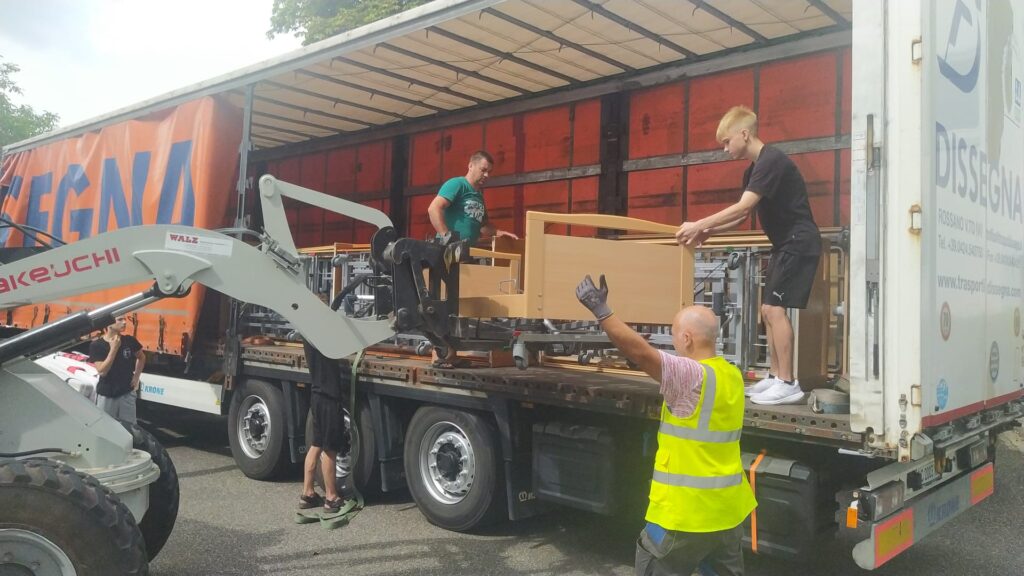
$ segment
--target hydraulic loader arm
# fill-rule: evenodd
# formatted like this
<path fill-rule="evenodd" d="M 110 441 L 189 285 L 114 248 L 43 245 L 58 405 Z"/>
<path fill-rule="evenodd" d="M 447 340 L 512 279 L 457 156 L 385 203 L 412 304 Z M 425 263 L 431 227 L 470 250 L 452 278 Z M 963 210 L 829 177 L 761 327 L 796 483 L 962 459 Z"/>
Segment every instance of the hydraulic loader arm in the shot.
<path fill-rule="evenodd" d="M 0 267 L 0 310 L 150 280 L 154 286 L 144 297 L 136 299 L 140 306 L 159 298 L 185 295 L 194 281 L 238 300 L 270 308 L 290 321 L 302 335 L 328 357 L 341 358 L 394 335 L 389 320 L 355 320 L 333 311 L 307 288 L 298 254 L 287 223 L 282 200 L 285 196 L 384 228 L 392 226 L 389 218 L 378 210 L 279 181 L 269 175 L 260 178 L 260 196 L 266 225 L 258 246 L 253 246 L 220 232 L 184 226 L 152 225 L 120 229 L 53 249 Z"/>

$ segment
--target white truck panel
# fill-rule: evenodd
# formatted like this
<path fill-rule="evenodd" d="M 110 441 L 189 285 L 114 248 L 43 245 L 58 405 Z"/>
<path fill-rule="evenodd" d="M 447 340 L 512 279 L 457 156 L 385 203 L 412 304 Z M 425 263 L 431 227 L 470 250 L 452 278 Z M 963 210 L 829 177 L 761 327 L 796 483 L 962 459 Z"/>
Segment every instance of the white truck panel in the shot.
<path fill-rule="evenodd" d="M 925 42 L 924 67 L 928 98 L 925 102 L 922 135 L 925 141 L 923 175 L 927 192 L 924 205 L 924 254 L 921 337 L 928 353 L 921 358 L 925 424 L 934 426 L 1020 394 L 1022 386 L 1022 358 L 1021 309 L 1024 302 L 1024 214 L 1021 203 L 1021 175 L 1024 170 L 1024 134 L 1021 127 L 1022 56 L 1024 51 L 1024 6 L 1005 0 L 993 0 L 979 3 L 965 1 L 928 3 L 925 20 L 932 42 Z"/>

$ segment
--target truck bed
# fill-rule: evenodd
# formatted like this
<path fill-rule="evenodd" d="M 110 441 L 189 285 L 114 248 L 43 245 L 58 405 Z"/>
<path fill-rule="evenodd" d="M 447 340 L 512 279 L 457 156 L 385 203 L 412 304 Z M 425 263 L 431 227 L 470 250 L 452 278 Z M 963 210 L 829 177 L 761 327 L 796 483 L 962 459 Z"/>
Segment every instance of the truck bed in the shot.
<path fill-rule="evenodd" d="M 425 357 L 376 352 L 370 348 L 359 363 L 360 383 L 386 387 L 393 386 L 463 394 L 486 395 L 495 394 L 523 402 L 575 408 L 596 412 L 658 420 L 662 401 L 657 384 L 647 376 L 608 371 L 539 366 L 527 369 L 478 367 L 454 369 L 435 369 Z M 814 414 L 806 404 L 779 406 L 747 405 L 745 417 L 745 433 L 793 439 L 796 435 L 803 441 L 857 450 L 863 444 L 862 434 L 850 430 L 849 415 Z M 301 346 L 287 345 L 243 346 L 242 358 L 246 371 L 274 370 L 308 374 Z"/>

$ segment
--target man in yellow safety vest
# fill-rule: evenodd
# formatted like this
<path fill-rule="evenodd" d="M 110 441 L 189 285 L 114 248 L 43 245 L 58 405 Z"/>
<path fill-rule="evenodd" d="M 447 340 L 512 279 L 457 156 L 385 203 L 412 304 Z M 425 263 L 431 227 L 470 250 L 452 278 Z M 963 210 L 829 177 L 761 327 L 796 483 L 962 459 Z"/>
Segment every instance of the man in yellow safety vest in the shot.
<path fill-rule="evenodd" d="M 615 315 L 607 304 L 608 288 L 603 274 L 598 287 L 588 274 L 576 289 L 578 300 L 593 313 L 614 345 L 629 359 L 658 382 L 664 399 L 645 527 L 636 544 L 636 575 L 690 576 L 699 565 L 710 567 L 719 576 L 743 575 L 742 538 L 744 520 L 757 505 L 741 463 L 740 439 L 744 412 L 744 384 L 740 370 L 715 353 L 719 319 L 705 306 L 686 306 L 673 318 L 672 339 L 677 356 L 656 349 Z"/>

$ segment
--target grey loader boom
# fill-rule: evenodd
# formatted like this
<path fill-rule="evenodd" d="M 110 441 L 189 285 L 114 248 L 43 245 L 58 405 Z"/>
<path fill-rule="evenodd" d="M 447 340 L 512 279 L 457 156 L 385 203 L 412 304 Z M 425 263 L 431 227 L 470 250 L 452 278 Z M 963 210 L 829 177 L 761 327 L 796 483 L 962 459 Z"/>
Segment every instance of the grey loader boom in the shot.
<path fill-rule="evenodd" d="M 150 435 L 141 445 L 156 445 L 159 456 L 139 449 L 141 429 L 128 430 L 64 383 L 30 360 L 113 323 L 114 318 L 163 298 L 184 296 L 196 282 L 235 299 L 272 309 L 282 315 L 329 358 L 342 358 L 393 335 L 389 320 L 357 320 L 333 311 L 308 289 L 283 208 L 284 196 L 384 228 L 392 226 L 388 217 L 379 211 L 264 176 L 260 181 L 260 195 L 266 227 L 263 233 L 239 229 L 220 232 L 175 225 L 141 226 L 117 230 L 46 251 L 0 266 L 0 310 L 152 280 L 149 290 L 90 312 L 80 312 L 0 342 L 0 548 L 6 563 L 25 567 L 42 566 L 57 574 L 142 574 L 169 534 L 177 509 L 177 480 L 167 455 Z M 162 506 L 174 510 L 156 531 L 147 529 L 147 513 Z M 152 502 L 158 494 L 173 494 L 173 507 Z M 228 234 L 257 240 L 255 246 Z"/>

